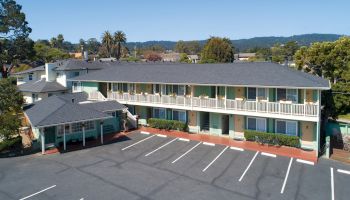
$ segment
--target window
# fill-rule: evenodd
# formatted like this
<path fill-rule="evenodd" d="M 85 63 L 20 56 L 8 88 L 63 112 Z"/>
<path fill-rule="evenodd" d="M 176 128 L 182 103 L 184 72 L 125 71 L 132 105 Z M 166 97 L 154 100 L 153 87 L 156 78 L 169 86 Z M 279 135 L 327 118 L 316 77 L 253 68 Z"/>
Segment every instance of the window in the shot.
<path fill-rule="evenodd" d="M 73 91 L 81 91 L 81 82 L 73 82 Z"/>
<path fill-rule="evenodd" d="M 156 93 L 160 93 L 160 85 L 158 84 L 154 84 L 153 87 L 153 91 L 156 95 Z"/>
<path fill-rule="evenodd" d="M 266 88 L 258 88 L 257 91 L 257 95 L 258 99 L 262 100 L 266 100 L 267 99 L 267 95 Z"/>
<path fill-rule="evenodd" d="M 123 92 L 128 92 L 128 84 L 127 83 L 123 83 L 122 86 L 122 88 L 121 88 Z"/>
<path fill-rule="evenodd" d="M 65 133 L 68 134 L 70 133 L 70 125 L 68 124 L 64 125 L 61 125 L 57 126 L 57 134 L 59 135 L 63 135 L 64 131 L 63 133 L 63 127 L 65 127 Z"/>
<path fill-rule="evenodd" d="M 173 115 L 172 119 L 174 120 L 183 121 L 181 122 L 186 122 L 186 113 L 185 111 L 173 110 Z"/>
<path fill-rule="evenodd" d="M 166 110 L 162 108 L 154 108 L 153 117 L 155 118 L 166 119 Z"/>
<path fill-rule="evenodd" d="M 88 121 L 86 122 L 85 123 L 85 130 L 94 130 L 95 128 L 95 122 L 93 121 Z"/>
<path fill-rule="evenodd" d="M 255 102 L 256 98 L 256 88 L 248 88 L 248 100 L 254 100 Z"/>
<path fill-rule="evenodd" d="M 38 94 L 32 93 L 32 101 L 34 102 L 38 101 Z"/>
<path fill-rule="evenodd" d="M 290 135 L 295 136 L 297 136 L 297 122 L 295 121 L 278 120 L 277 120 L 276 123 L 276 132 L 278 133 Z"/>
<path fill-rule="evenodd" d="M 29 81 L 33 80 L 33 74 L 29 74 L 28 77 L 28 79 Z"/>
<path fill-rule="evenodd" d="M 283 100 L 284 101 L 293 101 L 291 102 L 296 103 L 298 100 L 298 94 L 297 89 L 277 89 L 277 101 Z"/>
<path fill-rule="evenodd" d="M 79 72 L 74 72 L 73 75 L 73 77 L 75 77 L 80 75 Z"/>
<path fill-rule="evenodd" d="M 250 130 L 254 130 L 259 131 L 266 132 L 266 119 L 262 118 L 256 118 L 248 117 L 247 120 L 247 129 Z"/>
<path fill-rule="evenodd" d="M 162 95 L 166 95 L 167 93 L 167 86 L 165 85 L 161 85 L 161 87 Z"/>
<path fill-rule="evenodd" d="M 73 123 L 71 126 L 71 130 L 73 133 L 76 132 L 81 132 L 82 130 L 82 123 Z"/>
<path fill-rule="evenodd" d="M 130 83 L 128 87 L 130 88 L 128 88 L 129 92 L 131 92 L 135 91 L 135 84 L 131 83 L 131 85 Z"/>

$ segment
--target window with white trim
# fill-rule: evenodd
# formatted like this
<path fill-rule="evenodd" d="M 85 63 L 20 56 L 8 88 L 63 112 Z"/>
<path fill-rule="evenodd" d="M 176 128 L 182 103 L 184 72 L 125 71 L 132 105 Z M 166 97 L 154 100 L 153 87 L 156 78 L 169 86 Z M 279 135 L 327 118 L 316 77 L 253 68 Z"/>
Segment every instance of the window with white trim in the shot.
<path fill-rule="evenodd" d="M 128 91 L 128 84 L 126 83 L 113 83 L 112 86 L 112 91 L 116 92 L 117 91 L 129 92 Z"/>
<path fill-rule="evenodd" d="M 73 123 L 71 126 L 71 130 L 73 133 L 76 132 L 81 132 L 82 130 L 82 123 Z"/>
<path fill-rule="evenodd" d="M 247 94 L 248 100 L 256 101 L 256 97 L 257 98 L 260 100 L 266 100 L 267 98 L 267 89 L 265 88 L 255 88 L 249 87 L 247 90 Z"/>
<path fill-rule="evenodd" d="M 286 134 L 288 135 L 297 136 L 298 133 L 297 128 L 297 122 L 295 121 L 280 120 L 276 120 L 276 133 Z"/>
<path fill-rule="evenodd" d="M 256 99 L 256 88 L 252 88 L 250 87 L 246 90 L 248 90 L 247 93 L 248 100 L 252 100 L 255 101 Z"/>
<path fill-rule="evenodd" d="M 153 111 L 153 117 L 156 118 L 162 119 L 166 119 L 166 109 L 162 108 L 154 108 Z"/>
<path fill-rule="evenodd" d="M 292 101 L 294 103 L 298 102 L 298 93 L 297 89 L 284 89 L 278 88 L 277 91 L 277 101 Z"/>
<path fill-rule="evenodd" d="M 28 79 L 29 81 L 33 80 L 33 74 L 28 74 Z"/>
<path fill-rule="evenodd" d="M 247 128 L 248 130 L 252 130 L 266 132 L 266 119 L 264 118 L 259 118 L 247 117 Z"/>
<path fill-rule="evenodd" d="M 95 121 L 89 121 L 85 122 L 85 130 L 94 130 L 95 128 Z"/>
<path fill-rule="evenodd" d="M 174 110 L 173 111 L 172 119 L 174 120 L 183 121 L 181 122 L 186 122 L 186 111 Z"/>
<path fill-rule="evenodd" d="M 159 93 L 160 93 L 161 89 L 161 88 L 160 84 L 153 84 L 153 92 L 154 94 Z"/>
<path fill-rule="evenodd" d="M 63 129 L 65 126 L 65 134 L 70 134 L 71 133 L 70 128 L 70 124 L 64 124 L 66 125 L 61 125 L 57 126 L 57 134 L 59 135 L 63 135 L 63 131 L 64 133 Z"/>
<path fill-rule="evenodd" d="M 257 96 L 259 100 L 267 100 L 267 89 L 265 88 L 257 88 Z"/>

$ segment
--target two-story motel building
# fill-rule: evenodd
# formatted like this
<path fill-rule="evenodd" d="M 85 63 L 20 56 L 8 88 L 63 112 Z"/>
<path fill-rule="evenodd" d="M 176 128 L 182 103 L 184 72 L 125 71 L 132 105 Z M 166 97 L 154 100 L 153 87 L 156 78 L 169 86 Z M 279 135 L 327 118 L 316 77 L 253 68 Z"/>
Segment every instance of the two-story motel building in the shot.
<path fill-rule="evenodd" d="M 141 124 L 147 124 L 147 119 L 154 118 L 172 119 L 187 122 L 189 127 L 189 131 L 195 133 L 216 135 L 233 138 L 243 138 L 245 129 L 281 134 L 294 135 L 300 137 L 301 147 L 318 152 L 320 136 L 321 91 L 330 89 L 329 81 L 319 77 L 276 64 L 268 62 L 252 62 L 248 63 L 212 64 L 186 64 L 152 63 L 145 64 L 135 63 L 116 63 L 115 66 L 71 79 L 73 83 L 73 92 L 86 91 L 91 99 L 102 99 L 115 100 L 127 106 L 131 113 L 139 115 Z"/>

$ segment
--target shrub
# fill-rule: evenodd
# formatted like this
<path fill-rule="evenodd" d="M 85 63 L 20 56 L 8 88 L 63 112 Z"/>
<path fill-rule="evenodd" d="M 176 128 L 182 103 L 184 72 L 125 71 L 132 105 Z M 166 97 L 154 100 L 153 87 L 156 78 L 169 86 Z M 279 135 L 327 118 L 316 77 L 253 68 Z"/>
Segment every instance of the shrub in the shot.
<path fill-rule="evenodd" d="M 148 119 L 148 123 L 150 127 L 155 128 L 169 130 L 175 130 L 186 131 L 187 129 L 187 124 L 183 122 L 175 120 L 169 120 L 153 118 L 149 118 L 151 119 Z"/>
<path fill-rule="evenodd" d="M 7 140 L 5 140 L 1 142 L 0 143 L 0 152 L 11 147 L 15 145 L 18 145 L 22 143 L 22 139 L 19 135 L 18 137 Z"/>
<path fill-rule="evenodd" d="M 274 133 L 270 133 L 255 131 L 249 130 L 245 130 L 244 133 L 244 137 L 249 141 L 256 141 L 256 135 L 261 141 L 265 141 L 263 142 L 269 144 L 274 144 L 274 141 L 277 141 L 279 145 L 289 146 L 294 147 L 300 147 L 299 137 L 295 136 L 291 136 L 282 134 Z"/>

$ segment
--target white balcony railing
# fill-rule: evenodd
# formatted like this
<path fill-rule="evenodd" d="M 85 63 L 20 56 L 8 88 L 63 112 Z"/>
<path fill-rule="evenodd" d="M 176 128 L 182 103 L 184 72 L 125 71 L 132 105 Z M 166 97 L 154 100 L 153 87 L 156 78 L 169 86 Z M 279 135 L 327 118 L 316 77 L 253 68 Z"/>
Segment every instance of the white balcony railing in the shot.
<path fill-rule="evenodd" d="M 126 103 L 131 102 L 152 104 L 171 105 L 180 106 L 185 109 L 198 108 L 219 109 L 224 110 L 230 110 L 243 111 L 265 113 L 288 115 L 304 116 L 313 117 L 317 117 L 319 111 L 318 104 L 304 104 L 284 103 L 276 102 L 258 101 L 260 102 L 255 101 L 223 99 L 209 98 L 194 97 L 186 96 L 175 96 L 152 94 L 135 94 L 111 92 L 108 95 L 107 99 L 111 99 L 120 101 L 122 103 Z M 101 94 L 94 94 L 90 96 L 94 97 L 97 95 L 101 99 Z"/>

